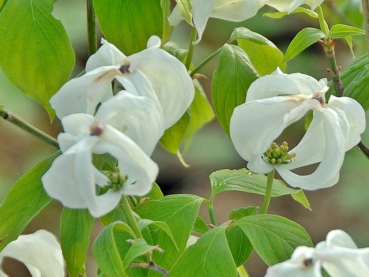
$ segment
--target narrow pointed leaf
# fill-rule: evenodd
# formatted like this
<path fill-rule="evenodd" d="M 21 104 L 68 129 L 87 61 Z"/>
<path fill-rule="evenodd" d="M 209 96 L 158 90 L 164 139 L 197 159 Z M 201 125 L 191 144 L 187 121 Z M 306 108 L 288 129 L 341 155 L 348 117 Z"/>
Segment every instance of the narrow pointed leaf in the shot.
<path fill-rule="evenodd" d="M 170 276 L 183 277 L 191 276 L 194 277 L 210 277 L 214 276 L 221 277 L 228 277 L 237 276 L 236 266 L 233 260 L 232 255 L 227 243 L 227 239 L 225 231 L 225 226 L 220 226 L 209 231 L 199 238 L 196 243 L 187 248 L 186 250 L 170 272 Z"/>
<path fill-rule="evenodd" d="M 28 224 L 51 200 L 51 199 L 44 190 L 41 180 L 41 178 L 50 167 L 55 158 L 60 155 L 60 151 L 58 151 L 45 160 L 34 167 L 19 179 L 14 185 L 0 205 L 0 238 L 2 241 L 0 244 L 0 251 L 10 242 L 17 238 Z"/>
<path fill-rule="evenodd" d="M 24 93 L 42 104 L 48 112 L 50 119 L 54 119 L 55 113 L 50 105 L 49 100 L 68 79 L 73 68 L 75 60 L 73 49 L 64 28 L 61 23 L 52 16 L 52 7 L 55 0 L 8 0 L 0 14 L 0 65 L 7 78 Z"/>
<path fill-rule="evenodd" d="M 169 0 L 160 0 L 161 8 L 162 8 L 163 22 L 162 44 L 163 45 L 167 42 L 168 42 L 170 38 L 173 31 L 174 27 L 169 24 L 168 18 L 170 15 L 170 11 L 171 1 Z"/>
<path fill-rule="evenodd" d="M 181 14 L 185 20 L 186 20 L 188 24 L 192 25 L 192 0 L 176 0 L 178 6 L 181 12 Z"/>
<path fill-rule="evenodd" d="M 125 268 L 122 262 L 118 246 L 120 242 L 115 240 L 115 236 L 114 232 L 121 233 L 125 233 L 129 235 L 129 237 L 134 237 L 134 234 L 132 230 L 126 223 L 117 221 L 112 223 L 103 229 L 93 243 L 92 248 L 93 253 L 101 271 L 108 276 L 127 276 L 124 269 Z"/>
<path fill-rule="evenodd" d="M 312 247 L 313 245 L 311 239 L 305 229 L 296 223 L 286 218 L 274 215 L 257 215 L 244 217 L 234 223 L 234 226 L 239 226 L 251 242 L 254 248 L 259 255 L 268 266 L 284 261 L 290 258 L 295 248 L 302 245 Z"/>
<path fill-rule="evenodd" d="M 64 208 L 61 215 L 60 230 L 60 240 L 62 248 L 64 258 L 67 264 L 67 269 L 70 277 L 77 276 L 82 272 L 84 264 L 86 260 L 86 254 L 88 249 L 90 238 L 91 233 L 94 221 L 94 218 L 89 214 L 88 210 L 72 209 Z"/>
<path fill-rule="evenodd" d="M 107 40 L 116 46 L 126 55 L 130 55 L 146 48 L 147 42 L 152 35 L 156 35 L 162 38 L 163 28 L 163 15 L 160 3 L 160 1 L 150 1 L 150 5 L 147 5 L 147 0 L 122 0 L 118 1 L 102 0 L 94 0 L 93 2 L 96 14 L 100 24 L 102 32 Z"/>
<path fill-rule="evenodd" d="M 344 38 L 348 36 L 361 35 L 365 35 L 365 31 L 359 28 L 342 24 L 337 24 L 332 26 L 329 32 L 329 37 L 334 38 Z"/>
<path fill-rule="evenodd" d="M 219 56 L 219 63 L 213 77 L 211 92 L 216 116 L 220 124 L 223 128 L 225 132 L 229 135 L 229 124 L 234 108 L 239 105 L 244 103 L 246 98 L 246 93 L 251 83 L 257 79 L 258 75 L 256 70 L 250 61 L 247 55 L 240 47 L 233 45 L 226 45 L 223 46 Z"/>
<path fill-rule="evenodd" d="M 292 13 L 304 13 L 311 17 L 316 18 L 318 18 L 318 14 L 315 12 L 309 9 L 304 8 L 302 7 L 298 7 L 298 8 L 291 12 Z M 281 18 L 290 14 L 287 12 L 276 12 L 272 13 L 264 13 L 263 16 L 265 16 L 273 18 Z"/>
<path fill-rule="evenodd" d="M 246 169 L 234 170 L 230 170 L 226 169 L 214 172 L 209 176 L 211 183 L 211 187 L 212 191 L 210 199 L 214 199 L 215 196 L 219 193 L 227 191 L 240 191 L 248 193 L 252 193 L 261 195 L 265 195 L 267 177 L 265 175 L 259 174 L 254 174 Z M 271 195 L 273 197 L 277 197 L 290 194 L 298 196 L 293 198 L 305 207 L 310 208 L 309 204 L 301 189 L 292 189 L 287 187 L 282 181 L 274 179 L 273 184 Z"/>
<path fill-rule="evenodd" d="M 147 243 L 144 239 L 140 238 L 136 240 L 135 240 L 133 244 L 129 249 L 124 258 L 123 264 L 124 264 L 125 269 L 127 269 L 133 261 L 136 258 L 152 251 L 155 247 L 147 244 Z"/>
<path fill-rule="evenodd" d="M 196 220 L 200 206 L 203 200 L 201 197 L 190 195 L 172 195 L 166 196 L 163 199 L 150 201 L 135 208 L 135 212 L 142 218 L 166 222 L 171 230 L 178 247 L 179 251 L 176 249 L 166 233 L 157 228 L 149 227 L 152 241 L 147 240 L 150 244 L 157 245 L 164 250 L 164 253 L 153 252 L 153 261 L 165 269 L 170 270 L 177 260 L 182 254 L 186 246 L 187 242 Z M 158 273 L 154 273 L 149 276 L 162 276 Z"/>
<path fill-rule="evenodd" d="M 294 37 L 294 38 L 289 45 L 287 49 L 284 57 L 284 61 L 287 61 L 293 58 L 304 50 L 308 47 L 315 43 L 322 38 L 326 36 L 325 35 L 321 30 L 313 28 L 306 28 L 302 30 Z"/>

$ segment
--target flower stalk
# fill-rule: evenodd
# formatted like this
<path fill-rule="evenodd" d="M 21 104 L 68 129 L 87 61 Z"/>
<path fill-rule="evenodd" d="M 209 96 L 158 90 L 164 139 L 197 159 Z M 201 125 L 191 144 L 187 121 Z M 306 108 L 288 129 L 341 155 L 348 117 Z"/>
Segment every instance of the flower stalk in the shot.
<path fill-rule="evenodd" d="M 143 238 L 142 234 L 139 228 L 136 220 L 134 216 L 128 199 L 127 196 L 123 196 L 121 200 L 125 214 L 129 222 L 128 223 L 134 232 L 137 238 Z"/>
<path fill-rule="evenodd" d="M 267 211 L 270 203 L 271 195 L 272 188 L 275 171 L 275 169 L 268 173 L 267 180 L 266 190 L 263 203 L 261 208 L 260 210 L 260 214 L 266 214 Z"/>
<path fill-rule="evenodd" d="M 87 9 L 87 18 L 88 38 L 88 52 L 90 57 L 93 54 L 97 51 L 97 44 L 96 25 L 96 19 L 94 10 L 93 6 L 93 2 L 92 0 L 88 0 L 86 1 Z"/>
<path fill-rule="evenodd" d="M 57 141 L 57 140 L 30 124 L 25 121 L 12 113 L 4 109 L 0 109 L 0 117 L 14 124 L 29 133 L 37 137 L 47 143 L 59 149 L 59 145 Z"/>
<path fill-rule="evenodd" d="M 196 46 L 192 43 L 195 41 L 196 41 L 197 33 L 197 31 L 195 27 L 194 26 L 191 30 L 189 46 L 188 47 L 188 51 L 185 64 L 186 68 L 189 69 L 191 64 L 194 51 L 195 47 Z"/>
<path fill-rule="evenodd" d="M 219 54 L 222 48 L 219 48 L 219 49 L 215 51 L 215 52 L 210 55 L 199 64 L 196 68 L 191 71 L 190 75 L 191 77 L 195 74 L 201 69 L 209 62 L 215 57 Z"/>

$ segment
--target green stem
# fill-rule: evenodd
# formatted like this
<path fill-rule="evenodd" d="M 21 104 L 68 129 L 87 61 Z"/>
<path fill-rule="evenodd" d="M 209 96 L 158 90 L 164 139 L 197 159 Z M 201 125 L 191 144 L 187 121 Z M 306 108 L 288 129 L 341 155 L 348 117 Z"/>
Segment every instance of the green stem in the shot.
<path fill-rule="evenodd" d="M 248 273 L 243 265 L 240 265 L 242 266 L 237 267 L 237 272 L 239 277 L 250 277 Z"/>
<path fill-rule="evenodd" d="M 16 125 L 27 132 L 39 138 L 45 142 L 59 149 L 59 146 L 57 140 L 45 133 L 28 123 L 23 120 L 12 113 L 4 109 L 0 109 L 0 117 Z"/>
<path fill-rule="evenodd" d="M 271 197 L 271 194 L 273 182 L 275 171 L 275 169 L 272 170 L 272 171 L 268 173 L 267 180 L 266 190 L 263 203 L 260 212 L 260 214 L 264 214 L 267 212 L 269 205 Z"/>
<path fill-rule="evenodd" d="M 97 51 L 97 44 L 96 25 L 96 19 L 94 10 L 93 5 L 93 0 L 87 0 L 87 18 L 88 38 L 88 52 L 90 57 L 93 54 Z"/>
<path fill-rule="evenodd" d="M 123 209 L 124 207 L 125 214 L 129 222 L 128 223 L 134 232 L 137 238 L 143 238 L 142 234 L 139 228 L 136 220 L 133 214 L 131 207 L 129 203 L 128 196 L 123 196 L 121 200 L 122 205 L 123 203 Z"/>
<path fill-rule="evenodd" d="M 362 5 L 364 18 L 365 32 L 367 48 L 368 54 L 369 52 L 369 5 L 368 0 L 362 0 Z"/>
<path fill-rule="evenodd" d="M 196 28 L 193 27 L 191 31 L 190 40 L 188 48 L 188 51 L 185 64 L 185 65 L 188 70 L 191 64 L 194 51 L 195 47 L 195 45 L 193 43 L 195 40 L 196 42 L 197 32 Z"/>
<path fill-rule="evenodd" d="M 322 9 L 320 5 L 316 10 L 318 14 L 319 24 L 321 29 L 328 38 L 329 31 L 329 28 L 324 18 L 323 10 Z"/>
<path fill-rule="evenodd" d="M 216 223 L 214 211 L 212 198 L 207 204 L 208 208 L 208 210 L 210 218 L 211 224 L 216 225 L 214 226 L 218 225 Z"/>
<path fill-rule="evenodd" d="M 199 64 L 196 68 L 191 71 L 190 75 L 191 77 L 196 73 L 204 66 L 216 56 L 219 54 L 222 48 L 219 48 L 219 49 L 215 51 L 215 52 L 210 55 Z"/>

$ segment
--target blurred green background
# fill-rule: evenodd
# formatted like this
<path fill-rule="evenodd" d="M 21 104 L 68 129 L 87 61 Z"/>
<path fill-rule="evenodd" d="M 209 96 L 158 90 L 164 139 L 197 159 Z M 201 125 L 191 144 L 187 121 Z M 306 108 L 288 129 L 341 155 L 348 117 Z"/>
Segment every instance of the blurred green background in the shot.
<path fill-rule="evenodd" d="M 346 156 L 338 184 L 331 188 L 306 193 L 311 205 L 312 211 L 307 210 L 287 196 L 272 200 L 269 212 L 290 218 L 305 227 L 315 243 L 325 239 L 326 234 L 331 230 L 339 228 L 348 232 L 360 246 L 369 246 L 369 180 L 369 161 L 360 151 L 358 147 L 354 147 Z M 216 120 L 199 131 L 184 157 L 190 168 L 184 168 L 175 156 L 158 146 L 152 157 L 161 166 L 158 182 L 167 193 L 192 193 L 208 198 L 210 194 L 210 184 L 208 176 L 214 171 L 225 168 L 234 169 L 245 167 L 246 163 L 239 156 Z M 226 42 L 235 27 L 244 26 L 267 37 L 284 52 L 294 36 L 303 28 L 309 26 L 318 27 L 318 22 L 305 15 L 291 15 L 279 20 L 263 17 L 263 13 L 273 11 L 266 6 L 253 18 L 241 23 L 231 23 L 214 19 L 210 20 L 201 42 L 195 49 L 194 64 L 196 65 Z M 2 200 L 16 180 L 32 167 L 55 151 L 55 149 L 13 125 L 0 119 L 0 200 Z M 10 83 L 0 70 L 0 102 L 6 108 L 52 136 L 56 137 L 62 129 L 58 118 L 50 123 L 47 114 L 41 105 L 24 95 Z M 54 16 L 62 22 L 66 29 L 76 53 L 76 65 L 72 76 L 78 74 L 83 68 L 87 59 L 87 35 L 85 2 L 81 0 L 58 0 L 54 6 Z M 287 64 L 287 73 L 298 72 L 310 75 L 318 79 L 331 76 L 325 71 L 329 64 L 319 44 L 312 46 Z M 360 1 L 333 1 L 325 1 L 324 11 L 329 25 L 339 22 L 361 27 Z M 230 211 L 235 208 L 251 205 L 261 205 L 263 197 L 236 192 L 220 194 L 215 201 L 215 213 L 219 223 L 226 221 Z M 49 230 L 59 235 L 59 218 L 62 207 L 58 202 L 54 201 L 28 225 L 24 233 L 31 233 L 42 228 Z M 303 119 L 287 129 L 283 137 L 291 146 L 296 145 L 305 132 Z M 340 41 L 335 45 L 338 63 L 344 68 L 354 61 L 346 42 Z M 181 48 L 187 48 L 190 31 L 190 27 L 183 22 L 175 28 L 172 38 Z M 254 253 L 246 265 L 251 277 L 265 276 L 266 265 Z M 208 78 L 200 80 L 210 98 L 210 87 L 213 72 L 218 64 L 216 58 L 200 71 Z M 29 276 L 19 263 L 7 260 L 4 267 L 12 276 Z M 357 58 L 366 51 L 366 47 L 364 37 L 354 37 L 355 54 Z M 96 276 L 96 265 L 90 252 L 87 263 L 87 276 Z M 97 221 L 92 238 L 93 240 L 102 226 Z M 362 135 L 364 142 L 369 146 L 369 130 Z M 201 215 L 209 222 L 206 210 L 202 208 Z M 306 172 L 312 172 L 310 167 Z"/>

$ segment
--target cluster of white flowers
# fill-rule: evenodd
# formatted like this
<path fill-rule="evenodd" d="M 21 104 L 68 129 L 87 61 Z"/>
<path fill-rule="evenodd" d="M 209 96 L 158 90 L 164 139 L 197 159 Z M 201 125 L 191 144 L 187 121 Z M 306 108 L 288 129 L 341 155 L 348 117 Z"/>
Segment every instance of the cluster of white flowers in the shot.
<path fill-rule="evenodd" d="M 50 103 L 61 120 L 64 130 L 57 138 L 63 154 L 57 158 L 42 179 L 45 190 L 51 197 L 61 201 L 64 206 L 71 208 L 88 208 L 93 217 L 100 217 L 114 209 L 123 195 L 131 195 L 142 196 L 150 192 L 158 173 L 158 165 L 151 160 L 150 156 L 165 130 L 177 122 L 189 107 L 194 97 L 194 87 L 185 67 L 181 62 L 160 48 L 161 40 L 154 36 L 149 39 L 147 49 L 127 57 L 109 42 L 102 40 L 103 45 L 87 62 L 85 75 L 68 81 L 51 99 Z M 116 171 L 103 174 L 92 164 L 92 154 L 105 154 L 106 152 L 118 160 L 118 165 Z M 114 95 L 113 85 L 123 89 Z M 101 195 L 97 188 L 109 189 Z"/>
<path fill-rule="evenodd" d="M 358 249 L 355 243 L 347 233 L 341 230 L 333 230 L 328 233 L 326 240 L 317 244 L 315 248 L 311 248 L 304 246 L 300 246 L 296 248 L 291 258 L 284 262 L 275 265 L 268 268 L 267 273 L 265 277 L 322 277 L 321 269 L 323 267 L 331 277 L 343 277 L 354 276 L 358 277 L 369 276 L 369 248 Z"/>
<path fill-rule="evenodd" d="M 192 5 L 193 24 L 197 31 L 198 35 L 197 44 L 201 39 L 207 23 L 210 17 L 222 19 L 229 21 L 240 22 L 255 16 L 259 9 L 263 7 L 266 4 L 273 7 L 279 11 L 291 13 L 297 8 L 302 5 L 308 5 L 313 11 L 325 0 L 193 0 Z M 173 10 L 171 15 L 169 18 L 171 25 L 176 26 L 183 18 L 178 4 Z"/>
<path fill-rule="evenodd" d="M 339 178 L 339 172 L 343 162 L 345 153 L 360 141 L 360 135 L 365 129 L 365 112 L 361 106 L 356 100 L 346 97 L 339 98 L 331 96 L 327 105 L 325 101 L 325 93 L 328 89 L 326 78 L 318 81 L 307 75 L 298 73 L 287 75 L 277 69 L 273 74 L 264 76 L 253 82 L 248 91 L 245 103 L 235 108 L 230 123 L 230 135 L 234 145 L 241 157 L 248 161 L 248 168 L 255 173 L 268 173 L 275 168 L 284 180 L 291 186 L 311 190 L 329 187 L 337 183 Z M 313 110 L 313 119 L 304 137 L 296 147 L 288 152 L 283 150 L 283 146 L 273 151 L 270 148 L 274 140 L 278 138 L 285 128 L 303 117 L 308 110 Z M 319 166 L 312 174 L 300 176 L 290 170 L 320 162 Z"/>

